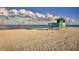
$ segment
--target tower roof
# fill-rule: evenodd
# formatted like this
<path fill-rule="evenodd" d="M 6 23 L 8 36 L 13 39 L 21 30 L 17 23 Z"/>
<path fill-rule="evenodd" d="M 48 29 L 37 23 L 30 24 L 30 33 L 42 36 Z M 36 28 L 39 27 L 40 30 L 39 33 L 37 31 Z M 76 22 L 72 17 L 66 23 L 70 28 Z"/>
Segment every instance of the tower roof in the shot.
<path fill-rule="evenodd" d="M 61 17 L 57 19 L 54 20 L 65 20 L 65 18 Z"/>

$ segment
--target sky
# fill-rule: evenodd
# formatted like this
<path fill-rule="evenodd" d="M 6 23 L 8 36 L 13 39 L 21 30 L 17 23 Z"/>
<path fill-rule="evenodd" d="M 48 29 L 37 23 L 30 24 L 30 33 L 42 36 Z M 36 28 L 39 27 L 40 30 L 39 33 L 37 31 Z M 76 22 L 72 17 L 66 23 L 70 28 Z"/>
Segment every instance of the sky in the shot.
<path fill-rule="evenodd" d="M 16 10 L 20 9 L 24 9 L 29 10 L 36 13 L 36 12 L 41 13 L 48 13 L 55 14 L 61 16 L 66 16 L 67 17 L 79 19 L 79 7 L 5 7 L 8 9 L 18 9 Z"/>

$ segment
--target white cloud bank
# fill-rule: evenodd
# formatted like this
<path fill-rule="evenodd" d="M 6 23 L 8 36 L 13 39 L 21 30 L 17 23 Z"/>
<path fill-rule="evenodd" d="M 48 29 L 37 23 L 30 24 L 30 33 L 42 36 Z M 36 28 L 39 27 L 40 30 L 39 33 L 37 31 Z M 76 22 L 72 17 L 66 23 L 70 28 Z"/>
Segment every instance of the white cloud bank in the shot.
<path fill-rule="evenodd" d="M 0 24 L 15 24 L 15 23 L 19 23 L 19 24 L 25 24 L 25 23 L 29 23 L 30 21 L 39 23 L 38 22 L 44 22 L 44 21 L 54 21 L 55 19 L 60 18 L 60 16 L 53 15 L 54 14 L 46 13 L 46 14 L 42 14 L 42 13 L 34 13 L 34 12 L 25 9 L 19 9 L 20 10 L 12 9 L 12 10 L 8 10 L 4 8 L 0 8 Z M 70 18 L 67 17 L 67 18 L 65 18 L 67 20 L 67 23 L 68 21 L 72 21 L 72 20 L 70 20 Z M 4 16 L 4 17 L 1 17 Z M 8 16 L 8 17 L 5 17 Z M 3 20 L 2 20 L 3 19 Z M 73 21 L 74 21 L 74 20 Z"/>

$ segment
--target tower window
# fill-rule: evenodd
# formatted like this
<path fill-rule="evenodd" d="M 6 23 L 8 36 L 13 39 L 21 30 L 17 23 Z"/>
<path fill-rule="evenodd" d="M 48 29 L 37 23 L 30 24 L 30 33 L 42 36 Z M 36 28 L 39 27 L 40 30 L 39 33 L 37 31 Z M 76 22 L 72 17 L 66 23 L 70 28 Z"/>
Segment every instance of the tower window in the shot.
<path fill-rule="evenodd" d="M 60 20 L 57 20 L 57 22 L 58 24 Z"/>

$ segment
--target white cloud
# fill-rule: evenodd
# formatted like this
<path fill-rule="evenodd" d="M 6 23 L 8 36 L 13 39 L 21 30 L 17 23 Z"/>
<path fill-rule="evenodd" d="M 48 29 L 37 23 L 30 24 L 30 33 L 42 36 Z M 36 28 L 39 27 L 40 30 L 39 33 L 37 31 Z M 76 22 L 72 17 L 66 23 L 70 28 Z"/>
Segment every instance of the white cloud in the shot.
<path fill-rule="evenodd" d="M 18 15 L 18 11 L 15 9 L 10 10 L 8 11 L 10 16 Z"/>
<path fill-rule="evenodd" d="M 20 9 L 19 11 L 18 9 L 18 13 L 21 15 L 25 15 L 26 14 L 26 10 L 24 9 Z"/>
<path fill-rule="evenodd" d="M 3 15 L 8 16 L 8 10 L 4 8 L 0 8 L 0 15 Z"/>
<path fill-rule="evenodd" d="M 44 15 L 40 13 L 35 13 L 36 17 L 39 18 L 45 18 L 45 15 Z"/>
<path fill-rule="evenodd" d="M 38 21 L 40 22 L 45 21 L 53 21 L 55 19 L 61 18 L 59 16 L 55 16 L 55 15 L 49 13 L 45 14 L 39 13 L 35 13 L 31 11 L 24 9 L 20 9 L 18 10 L 14 9 L 10 10 L 4 9 L 2 10 L 7 10 L 8 11 L 10 15 L 20 15 L 21 17 L 15 17 L 11 18 L 10 16 L 9 20 L 5 19 L 3 19 L 7 21 L 4 22 L 3 20 L 3 23 L 27 23 L 27 21 L 35 21 L 33 22 Z M 2 23 L 1 20 L 0 22 Z M 67 17 L 66 19 L 68 19 Z M 22 16 L 23 16 L 24 17 L 22 17 Z"/>
<path fill-rule="evenodd" d="M 48 18 L 54 18 L 52 17 L 54 16 L 49 13 L 47 13 L 46 16 Z"/>

